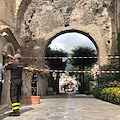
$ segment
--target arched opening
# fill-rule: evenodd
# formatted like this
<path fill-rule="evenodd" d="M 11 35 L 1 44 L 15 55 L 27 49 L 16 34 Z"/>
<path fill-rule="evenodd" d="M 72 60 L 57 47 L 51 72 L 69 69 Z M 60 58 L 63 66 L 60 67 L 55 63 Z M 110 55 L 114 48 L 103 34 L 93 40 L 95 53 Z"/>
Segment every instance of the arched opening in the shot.
<path fill-rule="evenodd" d="M 86 47 L 88 42 L 89 44 L 90 42 L 90 46 L 89 45 L 87 46 L 95 50 L 98 55 L 99 53 L 98 47 L 95 41 L 89 34 L 82 31 L 74 30 L 66 30 L 68 31 L 63 31 L 57 34 L 53 37 L 50 40 L 48 47 L 49 47 L 54 50 L 53 51 L 53 53 L 56 48 L 56 52 L 60 50 L 60 49 L 64 49 L 63 50 L 68 52 L 70 55 L 71 51 L 69 48 L 68 50 L 68 48 L 72 46 L 72 49 L 74 49 L 76 47 L 82 46 L 84 44 Z M 80 72 L 75 71 L 71 71 L 74 73 L 74 72 L 78 73 L 78 74 L 75 78 L 74 76 L 74 81 L 73 83 L 71 76 L 70 78 L 70 74 L 67 75 L 66 72 L 66 70 L 69 74 L 69 69 L 71 65 L 72 64 L 69 64 L 69 68 L 67 68 L 67 71 L 65 66 L 65 70 L 61 69 L 63 71 L 59 71 L 60 70 L 59 68 L 54 71 L 54 66 L 52 71 L 51 69 L 52 74 L 51 72 L 51 74 L 53 77 L 53 78 L 51 77 L 48 82 L 49 83 L 50 83 L 50 88 L 51 87 L 53 83 L 53 91 L 54 89 L 54 85 L 55 79 L 57 80 L 58 71 L 59 73 L 64 73 L 63 77 L 62 74 L 58 77 L 62 79 L 63 79 L 64 76 L 64 82 L 62 80 L 62 82 L 64 85 L 64 87 L 60 84 L 60 80 L 58 86 L 58 81 L 56 82 L 57 86 L 57 90 L 58 89 L 58 87 L 60 92 L 60 88 L 63 92 L 62 87 L 64 88 L 64 93 L 65 92 L 66 92 L 65 88 L 65 84 L 67 84 L 67 88 L 67 91 L 74 91 L 73 88 L 74 87 L 74 90 L 77 83 L 80 87 L 80 84 L 84 84 L 84 82 L 85 82 L 83 77 L 81 77 L 82 72 L 81 74 L 80 68 L 78 71 Z M 90 81 L 87 81 L 86 86 L 86 88 L 91 85 L 88 85 Z M 62 47 L 63 43 L 61 46 L 60 40 L 61 42 L 65 42 L 64 45 L 66 46 Z M 98 62 L 97 61 L 96 66 L 99 68 Z M 57 53 L 54 57 L 56 56 L 57 57 L 63 57 L 63 56 L 57 56 Z M 84 42 L 80 39 L 84 39 L 85 42 L 83 43 L 81 42 Z M 50 82 L 52 80 L 50 79 L 54 79 L 52 84 L 52 82 Z M 53 43 L 56 44 L 56 46 L 51 44 Z M 78 77 L 77 76 L 79 77 L 79 73 L 81 78 L 76 78 Z M 76 83 L 75 79 L 78 79 Z M 83 90 L 85 87 L 85 85 L 81 86 L 84 87 Z M 64 40 L 61 39 L 64 37 Z M 55 43 L 54 42 L 54 41 L 58 41 Z M 67 80 L 67 79 L 71 79 L 72 80 Z M 77 43 L 76 45 L 75 43 L 76 41 Z M 52 57 L 54 56 L 50 56 L 48 57 Z M 91 57 L 93 56 L 89 56 L 87 57 Z M 91 45 L 93 47 L 90 47 Z M 47 63 L 49 64 L 48 66 L 51 64 Z M 67 77 L 67 78 L 65 77 L 66 75 Z M 68 89 L 68 88 L 72 88 L 70 89 Z M 64 58 L 65 57 L 67 56 L 64 56 Z M 80 79 L 82 78 L 83 80 Z M 86 42 L 86 44 L 84 43 Z M 75 46 L 73 45 L 75 44 Z M 78 57 L 77 55 L 76 57 Z M 81 57 L 80 55 L 79 57 Z M 94 55 L 93 57 L 95 57 Z M 72 85 L 73 87 L 71 87 Z M 78 37 L 79 36 L 81 37 Z M 70 45 L 71 43 L 71 46 Z M 69 87 L 68 86 L 69 84 Z"/>
<path fill-rule="evenodd" d="M 72 29 L 70 30 L 68 30 L 62 31 L 58 33 L 49 39 L 48 45 L 51 44 L 52 40 L 53 40 L 57 37 L 63 34 L 68 33 L 77 33 L 81 34 L 85 36 L 91 40 L 95 46 L 98 53 L 99 53 L 99 49 L 97 44 L 93 38 L 89 35 L 90 34 L 83 31 Z"/>
<path fill-rule="evenodd" d="M 14 55 L 20 47 L 20 45 L 16 39 L 15 38 L 12 32 L 9 28 L 6 28 L 0 31 L 1 35 L 0 39 L 1 45 L 1 51 L 2 55 L 1 53 L 1 58 L 0 60 L 3 65 L 7 64 L 5 63 L 7 62 L 11 62 L 11 59 L 6 57 L 6 54 L 9 54 Z M 3 76 L 3 80 L 4 78 L 3 82 L 2 89 L 1 104 L 10 104 L 10 99 L 9 95 L 10 97 L 10 91 L 9 93 L 10 89 L 10 71 L 6 71 L 4 75 Z"/>
<path fill-rule="evenodd" d="M 65 50 L 65 51 L 70 53 L 73 48 L 74 50 L 74 47 L 81 46 L 87 46 L 92 48 L 98 52 L 94 44 L 89 38 L 82 34 L 74 32 L 70 33 L 66 33 L 59 36 L 54 39 L 49 46 L 53 49 L 61 49 Z"/>

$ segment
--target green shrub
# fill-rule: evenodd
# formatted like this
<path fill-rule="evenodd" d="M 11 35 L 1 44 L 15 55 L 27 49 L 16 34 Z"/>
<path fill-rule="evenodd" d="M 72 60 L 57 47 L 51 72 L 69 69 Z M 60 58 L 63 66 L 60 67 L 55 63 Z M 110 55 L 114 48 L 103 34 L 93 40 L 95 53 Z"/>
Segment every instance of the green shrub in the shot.
<path fill-rule="evenodd" d="M 120 88 L 116 87 L 112 87 L 110 88 L 103 88 L 102 90 L 100 89 L 96 89 L 98 90 L 94 89 L 93 95 L 94 93 L 94 96 L 103 100 L 106 101 L 119 105 L 120 105 Z"/>
<path fill-rule="evenodd" d="M 107 86 L 105 85 L 98 85 L 100 86 L 96 86 L 95 89 L 94 87 L 92 91 L 94 96 L 98 98 L 102 97 L 101 96 L 101 94 L 102 90 Z"/>
<path fill-rule="evenodd" d="M 100 98 L 106 101 L 108 101 L 115 104 L 119 104 L 120 106 L 120 88 L 116 87 L 111 87 L 113 88 L 104 88 L 101 93 L 101 95 L 102 97 Z"/>
<path fill-rule="evenodd" d="M 84 91 L 84 94 L 88 95 L 92 95 L 93 94 L 92 91 Z"/>

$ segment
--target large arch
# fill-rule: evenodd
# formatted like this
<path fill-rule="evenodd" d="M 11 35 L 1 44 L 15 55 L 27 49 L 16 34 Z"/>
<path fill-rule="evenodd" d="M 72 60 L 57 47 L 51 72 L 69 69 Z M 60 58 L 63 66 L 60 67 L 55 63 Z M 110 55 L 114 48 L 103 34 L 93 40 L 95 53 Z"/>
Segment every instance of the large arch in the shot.
<path fill-rule="evenodd" d="M 118 13 L 120 11 L 114 8 L 116 7 L 114 3 L 114 2 L 118 2 L 118 0 L 100 0 L 102 1 L 96 0 L 98 1 L 91 0 L 87 1 L 87 2 L 83 0 L 67 0 L 69 1 L 64 0 L 55 2 L 54 0 L 45 0 L 47 1 L 41 0 L 30 0 L 29 2 L 27 1 L 22 1 L 21 4 L 19 8 L 20 10 L 17 15 L 17 21 L 16 32 L 18 36 L 18 40 L 22 43 L 22 45 L 29 49 L 30 49 L 29 54 L 29 56 L 44 56 L 46 48 L 54 38 L 62 34 L 69 32 L 76 32 L 81 33 L 91 39 L 91 40 L 95 45 L 98 51 L 99 56 L 103 56 L 114 55 L 117 51 L 117 33 L 115 33 L 116 29 L 115 23 L 117 25 L 116 21 L 114 17 L 114 13 L 115 15 L 117 10 Z M 35 64 L 40 68 L 44 66 L 44 60 L 39 61 L 37 60 L 34 60 L 31 62 Z M 107 66 L 108 62 L 105 58 L 99 60 L 99 64 L 102 69 L 103 66 Z M 95 11 L 93 11 L 99 9 L 97 8 L 101 8 L 101 12 L 95 13 Z M 112 12 L 111 8 L 114 9 L 116 10 Z"/>
<path fill-rule="evenodd" d="M 60 31 L 60 32 L 53 32 L 53 33 L 50 33 L 50 35 L 48 35 L 50 38 L 47 37 L 45 39 L 48 39 L 48 42 L 47 43 L 45 49 L 48 47 L 49 44 L 57 37 L 63 34 L 65 34 L 65 33 L 78 33 L 83 35 L 85 36 L 88 38 L 92 41 L 95 47 L 95 46 L 98 54 L 98 58 L 100 55 L 99 55 L 99 50 L 100 49 L 97 40 L 94 40 L 93 37 L 91 37 L 89 33 L 86 33 L 87 32 L 81 31 L 81 30 L 77 30 L 77 29 L 67 29 L 68 30 Z M 58 31 L 57 29 L 56 31 Z M 69 42 L 69 41 L 68 41 Z M 73 41 L 74 42 L 74 41 Z M 97 43 L 96 43 L 97 42 Z M 99 61 L 100 62 L 100 61 Z M 99 64 L 100 64 L 100 63 Z"/>
<path fill-rule="evenodd" d="M 89 34 L 90 33 L 87 33 L 83 31 L 72 29 L 69 30 L 62 31 L 58 33 L 57 33 L 52 37 L 50 38 L 48 44 L 50 42 L 51 44 L 51 41 L 60 35 L 67 33 L 75 33 L 73 32 L 81 34 L 87 37 L 92 41 L 96 48 L 99 53 L 99 51 L 98 47 L 95 41 Z"/>
<path fill-rule="evenodd" d="M 26 15 L 26 11 L 30 11 L 31 13 L 31 19 L 29 19 L 29 22 L 31 22 L 34 15 L 36 11 L 34 5 L 38 3 L 38 4 L 40 7 L 45 5 L 46 4 L 48 5 L 46 9 L 46 11 L 49 11 L 52 7 L 50 9 L 50 3 L 54 5 L 54 4 L 58 7 L 58 11 L 59 9 L 61 13 L 63 10 L 63 8 L 61 7 L 65 7 L 67 13 L 68 11 L 68 15 L 63 15 L 64 19 L 64 26 L 66 26 L 66 27 L 70 25 L 70 22 L 73 18 L 73 24 L 76 24 L 76 21 L 78 21 L 80 16 L 84 17 L 84 21 L 85 20 L 85 16 L 83 16 L 83 10 L 82 10 L 79 13 L 75 11 L 79 11 L 78 8 L 78 7 L 82 7 L 81 8 L 81 9 L 87 9 L 86 5 L 87 6 L 90 7 L 91 4 L 91 8 L 89 11 L 93 10 L 94 9 L 98 7 L 98 8 L 103 7 L 104 11 L 101 16 L 108 17 L 109 21 L 110 21 L 109 23 L 102 20 L 101 19 L 97 21 L 99 26 L 102 22 L 107 25 L 103 26 L 100 27 L 103 27 L 103 31 L 100 32 L 105 32 L 106 36 L 108 36 L 108 38 L 107 38 L 106 42 L 110 43 L 111 48 L 108 48 L 108 44 L 106 44 L 106 49 L 110 52 L 106 54 L 113 55 L 117 52 L 117 41 L 114 39 L 117 39 L 117 35 L 119 28 L 119 16 L 120 18 L 119 9 L 119 2 L 118 0 L 114 0 L 108 1 L 110 0 L 103 1 L 105 0 L 97 1 L 90 0 L 88 3 L 83 0 L 79 1 L 80 0 L 71 0 L 67 1 L 67 2 L 63 0 L 63 1 L 56 3 L 59 5 L 56 5 L 54 1 L 48 0 L 49 1 L 39 0 L 41 1 L 33 0 L 18 0 L 20 1 L 15 3 L 17 4 L 18 3 L 20 4 L 18 8 L 18 10 L 16 14 L 16 24 L 15 35 L 18 40 L 22 43 L 21 34 L 20 36 L 22 28 L 21 29 L 22 22 L 26 19 L 24 19 Z M 110 29 L 111 31 L 112 32 L 108 34 L 104 31 L 107 27 L 109 31 Z M 94 26 L 96 24 L 93 18 L 94 24 L 93 22 Z M 100 16 L 97 15 L 98 19 L 99 19 Z M 88 12 L 88 16 L 90 13 L 91 12 Z M 92 16 L 90 17 L 95 17 L 97 16 Z M 63 6 L 60 5 L 64 4 Z M 87 16 L 87 11 L 86 14 Z M 76 28 L 71 28 L 74 29 Z M 108 35 L 110 35 L 111 34 L 111 36 Z M 81 3 L 81 6 L 80 5 Z M 97 4 L 97 7 L 96 6 Z M 66 16 L 68 17 L 65 17 Z M 87 19 L 86 20 L 87 22 Z M 80 21 L 81 23 L 81 20 Z M 111 39 L 113 40 L 110 40 Z"/>
<path fill-rule="evenodd" d="M 67 33 L 71 33 L 74 32 L 82 34 L 89 38 L 93 43 L 94 44 L 96 48 L 98 53 L 98 57 L 102 56 L 106 56 L 110 55 L 103 51 L 106 51 L 106 47 L 104 46 L 104 42 L 100 41 L 101 37 L 100 38 L 100 33 L 99 33 L 95 35 L 94 32 L 92 34 L 91 31 L 92 27 L 90 30 L 86 30 L 86 28 L 84 27 L 82 27 L 82 30 L 78 30 L 79 26 L 74 27 L 76 26 L 73 27 L 77 29 L 69 29 L 69 27 L 65 30 L 59 28 L 59 29 L 54 30 L 48 34 L 47 35 L 45 38 L 45 39 L 47 42 L 45 49 L 49 44 L 50 44 L 52 40 L 60 35 Z M 105 58 L 97 60 L 99 61 L 99 64 L 100 68 L 105 65 L 107 64 L 107 59 L 103 59 Z M 71 28 L 73 28 L 72 26 Z M 97 31 L 96 29 L 95 31 Z"/>
<path fill-rule="evenodd" d="M 98 46 L 99 44 L 99 54 L 100 56 L 104 56 L 111 55 L 112 41 L 112 31 L 110 31 L 112 25 L 111 23 L 111 19 L 108 14 L 107 11 L 108 7 L 107 9 L 105 8 L 103 13 L 103 18 L 102 18 L 99 16 L 92 16 L 94 17 L 89 19 L 92 20 L 97 19 L 96 21 L 98 25 L 92 23 L 94 22 L 90 21 L 87 21 L 87 17 L 86 20 L 86 22 L 82 21 L 83 17 L 79 16 L 81 10 L 83 6 L 81 6 L 81 2 L 76 2 L 76 5 L 74 6 L 74 10 L 71 11 L 71 14 L 67 14 L 65 15 L 69 17 L 66 19 L 64 14 L 59 11 L 62 9 L 58 9 L 54 12 L 55 11 L 50 11 L 51 9 L 55 9 L 54 5 L 49 1 L 45 2 L 41 1 L 33 1 L 28 7 L 25 14 L 24 15 L 24 20 L 22 20 L 21 29 L 21 41 L 25 41 L 22 43 L 30 42 L 28 43 L 35 41 L 36 39 L 38 47 L 39 46 L 42 50 L 41 52 L 44 52 L 44 47 L 46 43 L 48 41 L 49 43 L 49 39 L 63 31 L 75 29 L 73 30 L 85 31 L 83 32 L 88 33 L 96 42 Z M 107 64 L 105 59 L 103 63 L 102 61 L 100 65 L 102 65 Z M 66 7 L 68 7 L 71 5 L 68 3 L 66 3 Z M 43 46 L 40 46 L 38 45 L 41 41 L 42 45 Z M 93 14 L 91 10 L 91 13 L 89 13 L 89 11 L 87 11 L 88 13 L 92 15 Z M 103 21 L 106 21 L 106 24 L 102 24 Z M 81 14 L 86 14 L 85 11 L 81 11 L 84 12 Z M 57 18 L 55 20 L 54 18 L 56 14 Z M 66 21 L 68 25 L 66 27 Z M 44 55 L 44 53 L 40 53 L 43 55 Z M 37 6 L 36 3 L 39 3 Z M 78 8 L 79 5 L 81 8 Z M 53 15 L 52 17 L 49 15 Z M 86 8 L 85 8 L 86 10 L 88 9 Z M 60 19 L 60 20 L 58 19 L 59 17 Z M 39 6 L 39 11 L 38 9 Z M 41 15 L 42 17 L 39 16 Z M 107 19 L 105 18 L 108 17 Z M 36 5 L 36 9 L 35 7 Z"/>

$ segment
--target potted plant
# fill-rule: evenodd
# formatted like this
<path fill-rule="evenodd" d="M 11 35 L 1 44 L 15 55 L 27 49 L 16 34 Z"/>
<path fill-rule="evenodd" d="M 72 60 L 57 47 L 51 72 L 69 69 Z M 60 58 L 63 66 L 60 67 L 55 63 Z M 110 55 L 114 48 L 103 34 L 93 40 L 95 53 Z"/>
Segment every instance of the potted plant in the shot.
<path fill-rule="evenodd" d="M 38 77 L 37 73 L 32 71 L 31 74 L 28 75 L 31 75 L 31 95 L 26 95 L 22 97 L 22 103 L 27 104 L 39 104 L 40 100 L 40 96 L 38 96 Z"/>

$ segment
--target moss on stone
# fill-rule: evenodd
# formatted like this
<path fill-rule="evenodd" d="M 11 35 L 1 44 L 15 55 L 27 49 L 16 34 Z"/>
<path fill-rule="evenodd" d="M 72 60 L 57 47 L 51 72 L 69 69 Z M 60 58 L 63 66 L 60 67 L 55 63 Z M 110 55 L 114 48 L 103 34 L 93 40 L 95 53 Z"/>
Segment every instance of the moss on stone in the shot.
<path fill-rule="evenodd" d="M 93 8 L 93 12 L 95 16 L 97 13 L 101 13 L 103 11 L 103 7 L 98 7 L 100 8 Z"/>
<path fill-rule="evenodd" d="M 72 6 L 68 6 L 66 10 L 66 13 L 68 13 L 72 12 L 73 9 Z"/>

